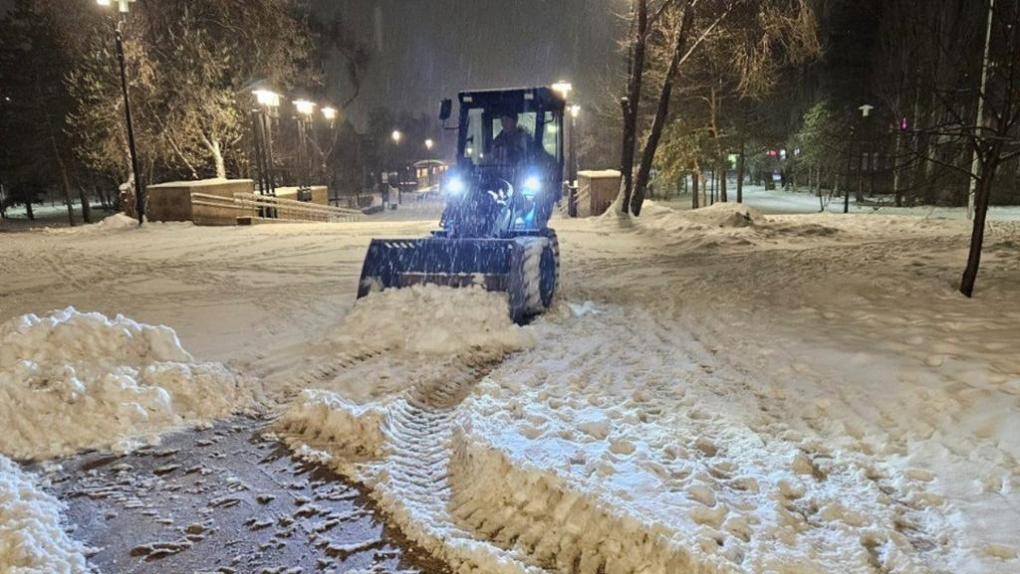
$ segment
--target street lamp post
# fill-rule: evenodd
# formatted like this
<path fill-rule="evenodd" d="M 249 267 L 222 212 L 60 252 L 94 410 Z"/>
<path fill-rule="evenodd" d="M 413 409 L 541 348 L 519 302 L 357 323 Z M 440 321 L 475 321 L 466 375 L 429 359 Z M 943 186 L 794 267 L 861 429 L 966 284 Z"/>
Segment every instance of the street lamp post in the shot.
<path fill-rule="evenodd" d="M 327 152 L 323 153 L 318 147 L 316 142 L 316 150 L 320 157 L 322 174 L 328 184 L 328 188 L 327 192 L 334 195 L 329 200 L 331 204 L 339 205 L 338 191 L 336 183 L 336 174 L 335 170 L 330 170 L 327 164 L 327 158 L 331 156 L 336 146 L 337 138 L 336 123 L 339 113 L 337 109 L 331 106 L 327 105 L 321 107 L 321 111 L 323 118 L 327 121 L 330 137 L 330 145 Z"/>
<path fill-rule="evenodd" d="M 395 171 L 390 174 L 392 175 L 396 175 L 397 181 L 395 182 L 390 182 L 391 185 L 395 184 L 397 191 L 397 203 L 401 204 L 401 190 L 400 185 L 403 178 L 401 172 L 402 168 L 399 164 L 399 146 L 403 138 L 403 133 L 398 130 L 394 130 L 391 135 L 391 138 L 394 144 L 394 153 L 393 160 Z"/>
<path fill-rule="evenodd" d="M 268 89 L 259 89 L 252 92 L 256 99 L 257 105 L 252 111 L 253 130 L 256 152 L 256 164 L 259 175 L 259 194 L 265 196 L 275 196 L 275 180 L 273 172 L 273 163 L 271 125 L 271 115 L 280 103 L 280 95 Z M 272 217 L 276 214 L 272 209 L 261 208 L 263 217 Z"/>
<path fill-rule="evenodd" d="M 123 23 L 129 11 L 130 3 L 135 0 L 117 0 L 119 15 L 115 29 L 116 53 L 118 60 L 123 100 L 124 104 L 130 158 L 135 188 L 136 210 L 140 227 L 144 222 L 145 204 L 144 190 L 141 181 L 130 102 L 126 72 L 123 36 Z M 111 6 L 112 0 L 97 0 L 98 5 L 106 7 Z"/>
<path fill-rule="evenodd" d="M 569 137 L 570 149 L 570 177 L 571 185 L 577 185 L 578 170 L 577 149 L 576 133 L 577 127 L 577 120 L 581 111 L 581 106 L 575 104 L 570 106 L 569 109 L 571 120 Z"/>
<path fill-rule="evenodd" d="M 301 181 L 299 184 L 299 198 L 303 192 L 310 184 L 310 157 L 307 150 L 308 138 L 308 127 L 313 114 L 315 110 L 316 104 L 310 101 L 301 99 L 293 101 L 297 112 L 299 145 L 298 149 L 299 157 L 298 162 L 301 167 Z"/>

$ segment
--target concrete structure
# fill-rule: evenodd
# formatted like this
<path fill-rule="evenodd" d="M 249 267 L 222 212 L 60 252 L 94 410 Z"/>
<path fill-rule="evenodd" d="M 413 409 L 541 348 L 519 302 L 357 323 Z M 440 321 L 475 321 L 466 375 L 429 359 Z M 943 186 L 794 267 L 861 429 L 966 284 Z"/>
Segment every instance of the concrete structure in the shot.
<path fill-rule="evenodd" d="M 577 217 L 589 217 L 604 214 L 619 194 L 622 176 L 620 172 L 615 170 L 604 170 L 602 171 L 578 171 L 578 187 L 575 201 Z"/>
<path fill-rule="evenodd" d="M 203 206 L 193 205 L 192 193 L 197 193 L 231 199 L 235 193 L 253 193 L 255 183 L 249 179 L 228 180 L 224 179 L 210 179 L 206 180 L 171 182 L 147 186 L 146 215 L 150 221 L 194 221 L 199 224 L 214 225 L 235 225 L 237 214 L 213 213 Z"/>

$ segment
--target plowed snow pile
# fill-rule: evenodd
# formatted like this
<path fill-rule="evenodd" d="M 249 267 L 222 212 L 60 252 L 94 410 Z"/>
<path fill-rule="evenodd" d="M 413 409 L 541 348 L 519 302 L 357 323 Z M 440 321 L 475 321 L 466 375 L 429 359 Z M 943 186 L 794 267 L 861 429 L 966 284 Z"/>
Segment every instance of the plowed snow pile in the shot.
<path fill-rule="evenodd" d="M 67 536 L 61 524 L 63 504 L 55 498 L 37 487 L 30 475 L 21 471 L 16 464 L 0 455 L 0 572 L 7 574 L 82 574 L 89 572 L 81 545 Z"/>
<path fill-rule="evenodd" d="M 781 245 L 788 242 L 835 235 L 840 232 L 835 226 L 780 216 L 767 216 L 746 205 L 734 203 L 717 203 L 711 206 L 691 211 L 679 211 L 648 201 L 641 217 L 632 219 L 633 225 L 641 232 L 654 234 L 671 246 L 698 248 L 744 247 L 755 245 Z"/>
<path fill-rule="evenodd" d="M 218 363 L 199 363 L 183 349 L 174 331 L 168 327 L 143 325 L 119 315 L 112 320 L 98 313 L 80 313 L 71 307 L 42 317 L 29 314 L 0 323 L 0 453 L 20 459 L 47 458 L 71 453 L 84 448 L 111 448 L 119 451 L 128 450 L 172 427 L 222 417 L 251 404 L 239 378 Z"/>
<path fill-rule="evenodd" d="M 290 388 L 294 391 L 317 389 L 335 392 L 346 400 L 358 403 L 374 403 L 394 396 L 408 389 L 437 381 L 446 381 L 470 376 L 475 368 L 496 362 L 508 353 L 531 347 L 534 343 L 531 334 L 508 320 L 506 296 L 477 289 L 452 289 L 429 285 L 381 292 L 359 301 L 337 329 L 322 343 L 304 350 L 303 364 L 311 368 L 297 375 L 291 370 L 275 373 L 269 379 L 268 386 L 272 388 Z"/>

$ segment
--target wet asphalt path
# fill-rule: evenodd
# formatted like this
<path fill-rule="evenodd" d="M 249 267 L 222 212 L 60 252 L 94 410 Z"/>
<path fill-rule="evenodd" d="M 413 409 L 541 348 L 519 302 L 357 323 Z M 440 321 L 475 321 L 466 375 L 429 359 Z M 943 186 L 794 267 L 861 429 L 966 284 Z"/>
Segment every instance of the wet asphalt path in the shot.
<path fill-rule="evenodd" d="M 94 451 L 64 460 L 60 471 L 48 473 L 52 492 L 69 505 L 67 516 L 75 537 L 94 549 L 89 561 L 106 574 L 174 573 L 301 574 L 357 571 L 400 573 L 445 574 L 449 569 L 403 538 L 398 530 L 390 527 L 363 491 L 322 466 L 296 460 L 283 444 L 260 437 L 261 421 L 240 419 L 205 430 L 186 431 L 166 436 L 160 446 L 145 448 L 123 457 Z"/>

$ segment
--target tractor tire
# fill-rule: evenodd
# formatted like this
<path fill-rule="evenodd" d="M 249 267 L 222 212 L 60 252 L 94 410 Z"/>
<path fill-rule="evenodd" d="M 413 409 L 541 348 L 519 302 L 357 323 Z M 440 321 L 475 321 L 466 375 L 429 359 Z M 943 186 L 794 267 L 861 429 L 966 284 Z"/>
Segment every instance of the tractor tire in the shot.
<path fill-rule="evenodd" d="M 546 229 L 544 232 L 545 237 L 547 238 L 552 247 L 553 255 L 555 260 L 554 273 L 554 284 L 555 282 L 554 292 L 559 289 L 560 279 L 560 247 L 557 234 L 553 229 Z M 551 306 L 551 300 L 550 303 L 546 305 L 547 307 Z"/>
<path fill-rule="evenodd" d="M 557 281 L 558 263 L 555 238 L 543 237 L 522 237 L 515 240 L 518 247 L 513 250 L 509 294 L 509 300 L 511 315 L 516 322 L 521 323 L 534 316 L 545 312 L 552 304 L 555 294 Z"/>

